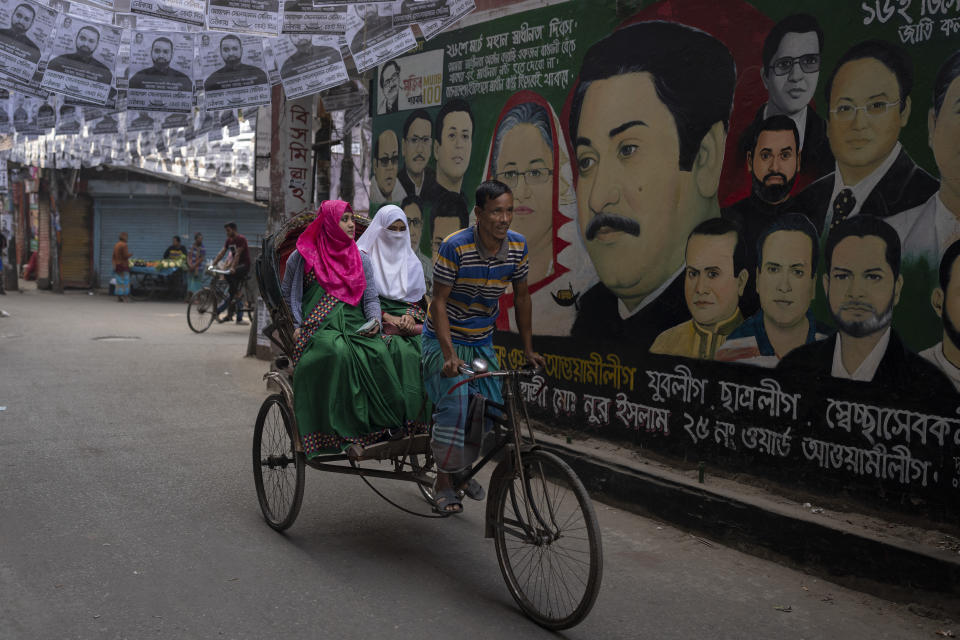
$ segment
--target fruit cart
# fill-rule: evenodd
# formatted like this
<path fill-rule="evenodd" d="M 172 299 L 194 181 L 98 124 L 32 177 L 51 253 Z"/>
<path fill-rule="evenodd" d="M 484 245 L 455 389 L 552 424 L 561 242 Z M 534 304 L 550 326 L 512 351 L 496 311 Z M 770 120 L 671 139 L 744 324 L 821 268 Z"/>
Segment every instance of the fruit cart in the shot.
<path fill-rule="evenodd" d="M 184 258 L 174 258 L 151 261 L 135 258 L 131 258 L 130 262 L 131 284 L 131 294 L 134 299 L 144 300 L 159 296 L 177 299 L 182 299 L 185 294 L 185 280 L 184 276 L 186 263 Z"/>

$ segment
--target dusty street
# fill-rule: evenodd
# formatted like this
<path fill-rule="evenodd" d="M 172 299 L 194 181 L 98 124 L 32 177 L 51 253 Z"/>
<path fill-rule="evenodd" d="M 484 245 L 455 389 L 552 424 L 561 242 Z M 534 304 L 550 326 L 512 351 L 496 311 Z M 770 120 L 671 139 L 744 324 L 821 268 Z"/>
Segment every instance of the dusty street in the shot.
<path fill-rule="evenodd" d="M 188 330 L 183 303 L 116 303 L 105 295 L 31 293 L 0 296 L 0 307 L 12 315 L 0 320 L 0 506 L 0 638 L 264 638 L 282 634 L 293 638 L 552 638 L 518 612 L 499 574 L 492 541 L 483 538 L 482 505 L 468 501 L 464 516 L 440 521 L 409 517 L 381 501 L 356 478 L 307 470 L 305 499 L 299 519 L 284 536 L 264 525 L 254 492 L 250 451 L 254 418 L 267 392 L 261 379 L 267 363 L 243 357 L 248 328 L 217 324 L 200 336 Z M 584 623 L 560 636 L 572 638 L 807 638 L 932 638 L 951 624 L 916 616 L 911 610 L 700 539 L 665 524 L 597 503 L 605 554 L 604 582 L 596 607 Z M 376 485 L 409 508 L 426 510 L 415 489 L 381 481 Z"/>

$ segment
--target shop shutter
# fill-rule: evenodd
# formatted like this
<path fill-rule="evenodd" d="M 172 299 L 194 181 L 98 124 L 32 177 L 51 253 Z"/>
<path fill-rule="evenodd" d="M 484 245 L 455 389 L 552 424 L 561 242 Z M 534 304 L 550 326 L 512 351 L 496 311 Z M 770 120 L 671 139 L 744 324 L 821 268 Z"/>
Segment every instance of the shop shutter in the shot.
<path fill-rule="evenodd" d="M 92 237 L 93 223 L 92 202 L 86 198 L 74 198 L 60 203 L 61 229 L 61 250 L 60 261 L 64 286 L 85 288 L 91 285 L 91 275 L 93 242 Z"/>
<path fill-rule="evenodd" d="M 178 235 L 179 199 L 166 196 L 119 196 L 100 196 L 95 198 L 94 204 L 99 225 L 99 286 L 107 287 L 112 274 L 112 252 L 120 232 L 127 231 L 129 249 L 134 257 L 149 260 L 159 260 L 170 243 L 172 236 Z"/>
<path fill-rule="evenodd" d="M 256 251 L 260 246 L 266 228 L 268 211 L 266 208 L 226 198 L 212 196 L 208 198 L 194 197 L 182 197 L 183 242 L 188 245 L 192 244 L 195 232 L 201 232 L 203 236 L 208 258 L 213 258 L 222 248 L 226 238 L 223 224 L 232 221 L 237 223 L 239 233 L 245 236 L 253 252 L 252 257 L 256 255 Z"/>

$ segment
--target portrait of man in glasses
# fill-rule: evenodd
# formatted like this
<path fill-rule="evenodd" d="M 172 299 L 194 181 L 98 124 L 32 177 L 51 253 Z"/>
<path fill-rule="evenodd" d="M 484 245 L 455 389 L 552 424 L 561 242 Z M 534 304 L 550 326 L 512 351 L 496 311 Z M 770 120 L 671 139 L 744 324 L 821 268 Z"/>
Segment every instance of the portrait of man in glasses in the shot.
<path fill-rule="evenodd" d="M 427 166 L 431 158 L 432 134 L 433 124 L 427 111 L 423 109 L 417 109 L 408 116 L 403 125 L 401 147 L 403 159 L 403 168 L 400 172 L 398 179 L 407 196 L 420 196 L 424 191 L 428 192 L 436 180 L 434 168 Z"/>
<path fill-rule="evenodd" d="M 379 83 L 380 91 L 377 114 L 391 113 L 398 112 L 399 98 L 400 78 L 401 70 L 399 65 L 395 60 L 390 60 L 381 67 L 379 74 Z"/>
<path fill-rule="evenodd" d="M 572 97 L 568 124 L 577 165 L 578 228 L 600 281 L 580 296 L 578 313 L 570 334 L 578 340 L 609 341 L 648 349 L 660 333 L 691 318 L 684 300 L 684 253 L 688 235 L 702 221 L 721 215 L 717 197 L 736 78 L 734 59 L 725 45 L 703 31 L 672 22 L 650 21 L 623 27 L 595 44 L 586 53 Z"/>
<path fill-rule="evenodd" d="M 776 115 L 787 116 L 795 122 L 799 135 L 798 143 L 804 172 L 814 180 L 833 170 L 834 162 L 827 138 L 826 123 L 810 106 L 818 85 L 824 37 L 821 27 L 815 18 L 806 14 L 795 14 L 785 18 L 775 25 L 765 39 L 762 51 L 761 80 L 768 93 L 768 101 L 757 113 L 753 122 L 740 139 L 741 152 L 746 153 L 758 127 L 767 119 Z"/>
<path fill-rule="evenodd" d="M 394 131 L 389 129 L 380 133 L 373 146 L 374 181 L 371 185 L 370 198 L 371 204 L 395 203 L 401 202 L 405 194 L 397 179 L 399 160 L 399 147 L 397 135 Z"/>
<path fill-rule="evenodd" d="M 825 87 L 825 95 L 829 107 L 827 134 L 836 163 L 836 170 L 808 186 L 797 198 L 798 203 L 824 234 L 832 227 L 862 211 L 884 218 L 917 206 L 927 201 L 938 189 L 938 181 L 914 163 L 899 141 L 900 132 L 907 124 L 911 113 L 912 63 L 907 53 L 896 45 L 876 39 L 856 44 L 841 56 Z"/>

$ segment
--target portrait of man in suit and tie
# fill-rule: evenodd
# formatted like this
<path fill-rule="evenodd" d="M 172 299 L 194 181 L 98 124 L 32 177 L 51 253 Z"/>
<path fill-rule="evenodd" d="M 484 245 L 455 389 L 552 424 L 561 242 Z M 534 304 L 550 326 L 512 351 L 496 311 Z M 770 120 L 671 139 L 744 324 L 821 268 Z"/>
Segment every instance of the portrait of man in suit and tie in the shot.
<path fill-rule="evenodd" d="M 831 377 L 873 384 L 886 393 L 914 400 L 954 394 L 954 387 L 938 368 L 908 349 L 891 326 L 894 306 L 899 302 L 904 281 L 901 271 L 901 248 L 898 236 L 889 224 L 866 211 L 861 215 L 845 220 L 834 227 L 828 237 L 825 249 L 826 272 L 822 274 L 823 285 L 837 333 L 831 338 L 796 348 L 784 357 L 778 366 L 785 379 L 791 379 L 823 382 Z"/>
<path fill-rule="evenodd" d="M 829 106 L 827 132 L 837 169 L 807 187 L 796 200 L 825 235 L 831 226 L 862 212 L 885 218 L 922 204 L 937 191 L 938 181 L 914 163 L 899 141 L 901 130 L 907 125 L 912 111 L 913 65 L 906 51 L 897 45 L 879 40 L 871 40 L 854 45 L 841 56 L 825 87 L 825 93 Z"/>
<path fill-rule="evenodd" d="M 700 222 L 720 216 L 718 192 L 736 79 L 734 59 L 725 45 L 705 32 L 674 22 L 650 21 L 623 27 L 593 45 L 586 53 L 572 96 L 568 126 L 578 169 L 576 183 L 579 233 L 600 281 L 580 296 L 578 313 L 570 333 L 575 339 L 630 344 L 645 351 L 662 332 L 691 318 L 684 301 L 684 252 L 688 235 Z"/>
<path fill-rule="evenodd" d="M 919 353 L 919 355 L 938 367 L 947 377 L 958 391 L 960 391 L 960 323 L 960 271 L 960 239 L 948 246 L 939 264 L 939 285 L 934 291 L 931 297 L 932 306 L 943 323 L 942 341 Z"/>

